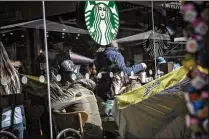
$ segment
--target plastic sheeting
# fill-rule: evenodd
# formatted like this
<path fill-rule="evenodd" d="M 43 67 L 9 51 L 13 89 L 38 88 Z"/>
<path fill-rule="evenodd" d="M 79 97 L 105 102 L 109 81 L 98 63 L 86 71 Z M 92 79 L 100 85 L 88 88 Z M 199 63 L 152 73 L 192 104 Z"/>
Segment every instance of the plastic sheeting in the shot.
<path fill-rule="evenodd" d="M 121 136 L 125 138 L 153 138 L 157 136 L 163 136 L 161 132 L 165 132 L 164 130 L 168 131 L 169 135 L 164 135 L 164 137 L 169 138 L 182 138 L 188 135 L 182 135 L 183 130 L 185 130 L 184 117 L 186 113 L 186 109 L 183 95 L 173 95 L 157 94 L 141 102 L 134 105 L 130 105 L 130 106 L 123 109 L 118 109 L 117 105 L 114 105 L 113 109 L 114 117 L 115 120 L 117 125 L 118 125 L 120 137 Z M 174 122 L 175 127 L 170 127 L 173 125 L 169 125 L 173 122 Z M 165 129 L 168 127 L 171 129 Z"/>
<path fill-rule="evenodd" d="M 124 138 L 185 138 L 189 136 L 189 132 L 186 128 L 185 124 L 184 117 L 187 111 L 185 101 L 183 96 L 184 92 L 183 93 L 184 87 L 188 85 L 189 81 L 186 77 L 187 72 L 184 68 L 180 68 L 164 76 L 145 85 L 124 94 L 116 98 L 112 110 L 115 121 L 118 126 L 119 134 Z"/>

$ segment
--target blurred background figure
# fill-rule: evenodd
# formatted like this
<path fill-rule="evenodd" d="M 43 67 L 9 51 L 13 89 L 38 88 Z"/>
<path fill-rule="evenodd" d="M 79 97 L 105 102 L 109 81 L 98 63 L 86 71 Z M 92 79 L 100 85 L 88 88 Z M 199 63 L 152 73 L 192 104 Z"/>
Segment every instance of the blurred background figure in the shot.
<path fill-rule="evenodd" d="M 92 64 L 89 64 L 89 69 L 90 79 L 93 79 L 91 80 L 96 81 L 97 72 L 96 67 L 94 63 L 90 63 Z"/>
<path fill-rule="evenodd" d="M 162 57 L 158 57 L 157 60 L 157 65 L 159 65 L 163 63 L 166 63 L 166 60 Z"/>
<path fill-rule="evenodd" d="M 33 72 L 35 75 L 36 76 L 44 75 L 46 78 L 46 58 L 42 51 L 41 51 L 38 57 L 36 58 L 35 63 L 35 67 Z"/>

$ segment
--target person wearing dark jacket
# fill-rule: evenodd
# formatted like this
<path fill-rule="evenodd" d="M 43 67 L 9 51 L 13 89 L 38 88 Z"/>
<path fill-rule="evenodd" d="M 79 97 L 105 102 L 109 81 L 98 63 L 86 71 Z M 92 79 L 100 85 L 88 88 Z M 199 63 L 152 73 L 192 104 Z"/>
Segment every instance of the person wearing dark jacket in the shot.
<path fill-rule="evenodd" d="M 110 115 L 110 111 L 113 101 L 114 97 L 119 94 L 120 90 L 127 82 L 127 78 L 128 74 L 130 76 L 132 72 L 135 73 L 137 73 L 146 69 L 147 67 L 145 63 L 138 64 L 134 65 L 131 67 L 127 67 L 125 63 L 124 57 L 122 55 L 118 50 L 118 44 L 116 40 L 115 40 L 108 46 L 106 48 L 104 51 L 105 52 L 99 52 L 96 59 L 97 70 L 101 73 L 103 73 L 101 78 L 99 81 L 97 91 L 98 94 L 97 95 L 103 99 L 106 103 L 106 108 L 105 113 L 108 115 Z M 110 73 L 113 73 L 113 77 L 110 77 Z M 123 75 L 125 76 L 122 76 L 121 72 L 125 73 Z"/>
<path fill-rule="evenodd" d="M 116 65 L 117 65 L 118 68 L 125 73 L 129 75 L 131 75 L 132 70 L 134 74 L 135 73 L 138 73 L 140 71 L 145 70 L 147 66 L 146 65 L 145 63 L 138 64 L 134 65 L 131 67 L 127 67 L 125 63 L 124 58 L 120 52 L 118 50 L 118 45 L 117 41 L 113 41 L 112 44 L 105 49 L 105 52 L 104 52 L 108 60 Z"/>
<path fill-rule="evenodd" d="M 58 71 L 58 74 L 60 74 L 62 78 L 61 77 L 61 82 L 63 85 L 67 82 L 65 81 L 71 81 L 72 83 L 72 74 L 74 70 L 74 64 L 72 60 L 71 61 L 70 53 L 72 49 L 72 48 L 68 43 L 64 42 L 63 44 L 63 48 L 61 49 L 60 53 L 56 58 L 54 67 L 54 71 L 55 69 L 57 73 Z"/>
<path fill-rule="evenodd" d="M 64 44 L 64 48 L 62 52 L 57 56 L 56 61 L 56 65 L 57 69 L 56 69 L 61 76 L 61 81 L 62 85 L 60 85 L 55 81 L 52 80 L 51 85 L 51 94 L 52 108 L 54 112 L 59 112 L 64 110 L 67 112 L 85 111 L 88 115 L 88 118 L 85 124 L 84 129 L 84 139 L 88 139 L 90 138 L 97 139 L 97 138 L 101 139 L 103 134 L 102 124 L 100 114 L 99 116 L 99 111 L 96 98 L 93 91 L 94 91 L 96 85 L 95 82 L 90 79 L 85 79 L 77 69 L 79 67 L 76 67 L 70 57 L 70 53 L 71 49 L 68 45 Z M 64 121 L 63 125 L 68 124 L 65 119 L 66 118 L 62 119 Z"/>

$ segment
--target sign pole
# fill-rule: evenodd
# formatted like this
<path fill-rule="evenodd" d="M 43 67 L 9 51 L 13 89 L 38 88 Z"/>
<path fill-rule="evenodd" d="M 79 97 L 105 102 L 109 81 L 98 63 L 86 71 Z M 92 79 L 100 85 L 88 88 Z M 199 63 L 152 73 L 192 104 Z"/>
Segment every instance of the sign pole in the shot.
<path fill-rule="evenodd" d="M 47 83 L 48 99 L 49 114 L 50 130 L 50 139 L 53 139 L 53 132 L 52 125 L 53 127 L 52 121 L 52 117 L 51 104 L 51 100 L 50 85 L 50 78 L 49 74 L 50 76 L 49 68 L 48 53 L 47 37 L 46 30 L 46 24 L 45 9 L 45 1 L 42 1 L 43 14 L 43 18 L 44 34 L 45 49 L 46 61 L 46 65 L 47 79 Z"/>
<path fill-rule="evenodd" d="M 157 69 L 156 56 L 156 51 L 155 53 L 156 50 L 155 45 L 155 41 L 154 30 L 155 32 L 154 28 L 155 24 L 154 23 L 154 19 L 153 6 L 153 1 L 151 1 L 152 7 L 152 29 L 153 39 L 154 53 L 155 69 L 155 77 L 154 77 L 156 80 L 157 76 Z"/>

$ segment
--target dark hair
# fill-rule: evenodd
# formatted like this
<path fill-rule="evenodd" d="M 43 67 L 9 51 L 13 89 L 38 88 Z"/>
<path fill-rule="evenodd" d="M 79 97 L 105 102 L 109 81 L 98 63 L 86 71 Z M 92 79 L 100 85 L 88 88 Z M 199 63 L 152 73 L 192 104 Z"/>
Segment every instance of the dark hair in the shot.
<path fill-rule="evenodd" d="M 80 72 L 83 76 L 84 75 L 87 73 L 88 73 L 89 69 L 89 65 L 87 64 L 82 64 L 80 68 Z"/>
<path fill-rule="evenodd" d="M 0 94 L 4 94 L 6 95 L 16 93 L 18 93 L 18 89 L 20 92 L 20 83 L 19 79 L 18 72 L 15 68 L 10 60 L 8 55 L 1 41 L 0 44 L 0 73 L 1 71 L 0 75 L 1 81 L 4 78 L 8 80 L 9 80 L 6 85 L 0 85 L 3 87 L 4 91 L 5 92 L 0 92 Z"/>
<path fill-rule="evenodd" d="M 90 63 L 89 66 L 89 68 L 93 68 L 95 65 L 95 63 Z"/>

